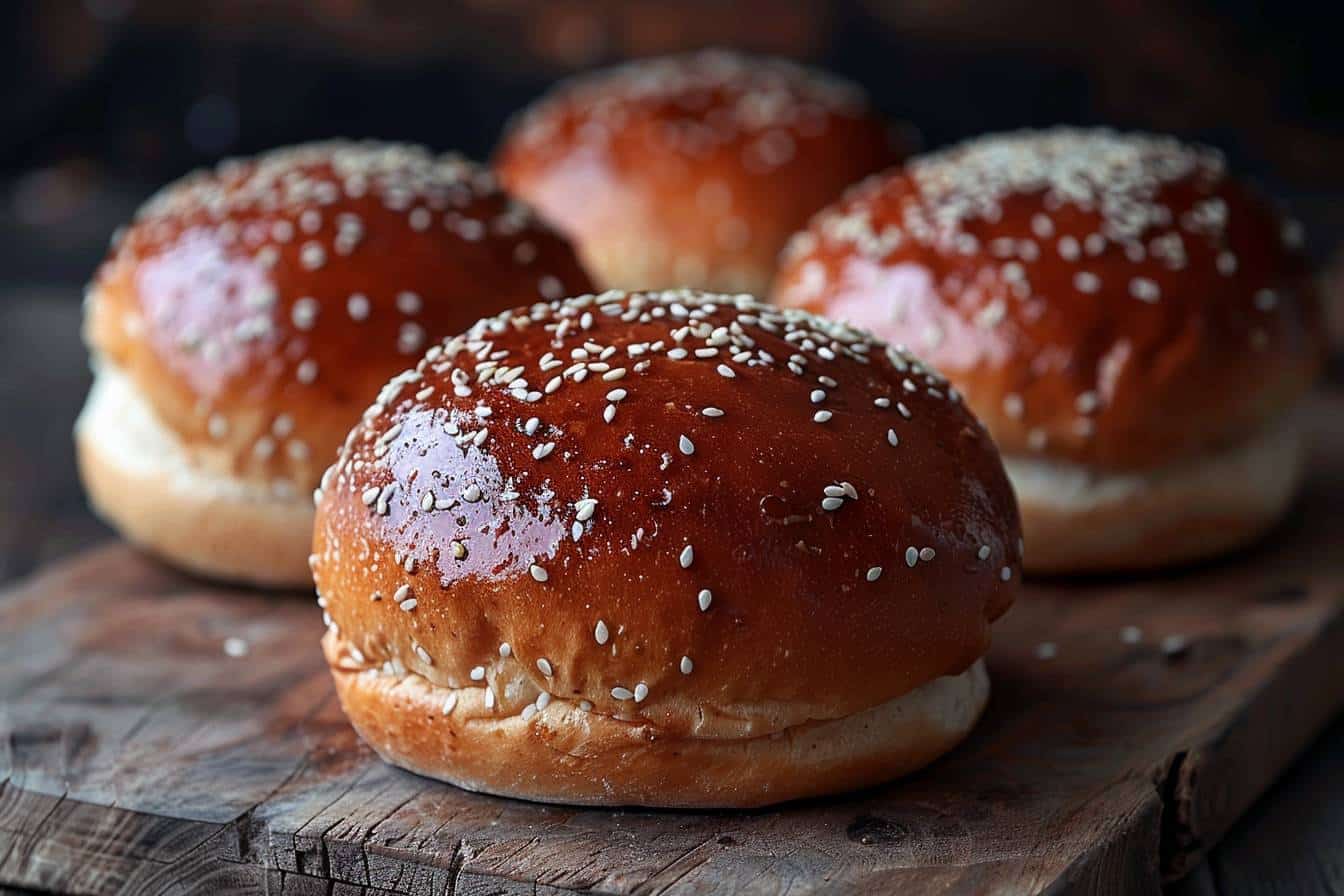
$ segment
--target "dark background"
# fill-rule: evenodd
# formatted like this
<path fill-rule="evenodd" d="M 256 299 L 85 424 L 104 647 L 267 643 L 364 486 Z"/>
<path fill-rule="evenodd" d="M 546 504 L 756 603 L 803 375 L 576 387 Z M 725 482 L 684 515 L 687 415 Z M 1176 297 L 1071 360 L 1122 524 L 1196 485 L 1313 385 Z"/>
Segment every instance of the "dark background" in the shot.
<path fill-rule="evenodd" d="M 1338 61 L 1341 29 L 1326 4 L 1138 0 L 1006 2 L 979 0 L 875 0 L 767 2 L 760 0 L 470 0 L 456 3 L 395 0 L 43 0 L 1 3 L 0 248 L 4 280 L 79 284 L 95 265 L 108 233 L 152 187 L 223 155 L 249 153 L 284 143 L 331 136 L 407 139 L 485 159 L 507 117 L 563 74 L 633 57 L 713 45 L 777 53 L 822 65 L 865 84 L 880 109 L 917 129 L 925 147 L 996 129 L 1064 123 L 1101 123 L 1171 132 L 1222 147 L 1240 171 L 1261 183 L 1307 223 L 1315 256 L 1328 259 L 1344 226 L 1344 68 Z"/>
<path fill-rule="evenodd" d="M 0 584 L 108 534 L 88 513 L 74 474 L 69 430 L 89 381 L 78 336 L 79 298 L 112 233 L 153 188 L 223 156 L 329 136 L 401 138 L 486 159 L 507 116 L 566 74 L 629 58 L 707 46 L 724 46 L 783 55 L 823 66 L 865 84 L 879 109 L 913 127 L 927 148 L 990 130 L 1069 123 L 1152 129 L 1210 142 L 1307 225 L 1309 250 L 1323 270 L 1344 274 L 1344 51 L 1332 4 L 1191 0 L 1006 0 L 873 0 L 770 2 L 759 0 L 468 0 L 454 3 L 390 0 L 0 0 Z M 1339 722 L 1179 888 L 1181 895 L 1344 892 L 1344 724 Z"/>

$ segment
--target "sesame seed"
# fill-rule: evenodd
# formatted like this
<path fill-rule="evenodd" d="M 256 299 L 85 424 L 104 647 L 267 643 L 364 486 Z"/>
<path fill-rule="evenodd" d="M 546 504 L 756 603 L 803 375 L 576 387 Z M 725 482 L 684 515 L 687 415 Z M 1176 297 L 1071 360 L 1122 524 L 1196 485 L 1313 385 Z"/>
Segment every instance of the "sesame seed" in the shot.
<path fill-rule="evenodd" d="M 604 410 L 603 417 L 605 423 L 610 424 L 614 419 L 617 412 L 615 404 L 608 404 Z"/>
<path fill-rule="evenodd" d="M 889 398 L 883 397 L 874 398 L 874 405 L 879 408 L 885 409 L 891 407 L 891 402 Z"/>
<path fill-rule="evenodd" d="M 441 710 L 442 714 L 446 716 L 452 713 L 456 706 L 458 701 L 458 693 L 455 691 L 449 694 L 445 699 Z"/>
<path fill-rule="evenodd" d="M 1120 638 L 1123 643 L 1130 645 L 1140 643 L 1143 638 L 1143 631 L 1137 626 L 1131 625 L 1127 625 L 1120 631 Z"/>
<path fill-rule="evenodd" d="M 1057 645 L 1052 642 L 1041 642 L 1035 649 L 1035 654 L 1038 659 L 1045 660 L 1050 660 L 1055 658 L 1058 652 Z"/>
<path fill-rule="evenodd" d="M 528 704 L 521 710 L 521 717 L 523 721 L 527 721 L 537 714 L 537 707 L 533 704 Z"/>
<path fill-rule="evenodd" d="M 682 656 L 680 662 L 680 670 L 683 675 L 689 675 L 693 672 L 694 666 L 693 661 L 687 656 Z"/>
<path fill-rule="evenodd" d="M 606 395 L 606 399 L 611 402 L 618 402 L 624 400 L 628 394 L 627 390 L 623 388 L 617 388 L 609 391 Z"/>
<path fill-rule="evenodd" d="M 716 407 L 705 407 L 702 411 L 702 415 L 708 417 L 715 418 L 724 416 L 724 411 Z"/>
<path fill-rule="evenodd" d="M 487 709 L 493 709 L 495 705 L 496 699 L 493 690 L 488 687 L 486 687 L 484 702 Z"/>
<path fill-rule="evenodd" d="M 538 711 L 544 710 L 548 706 L 552 699 L 552 695 L 549 693 L 544 691 L 536 697 L 535 705 Z"/>
<path fill-rule="evenodd" d="M 462 493 L 462 499 L 469 503 L 474 503 L 482 500 L 482 492 L 479 486 L 472 482 Z"/>
<path fill-rule="evenodd" d="M 356 321 L 363 321 L 369 316 L 370 310 L 370 303 L 368 299 L 365 295 L 358 293 L 350 295 L 347 301 L 347 311 L 349 316 Z"/>
<path fill-rule="evenodd" d="M 486 669 L 482 666 L 476 666 L 471 669 L 469 675 L 472 681 L 480 681 L 484 679 L 486 674 Z"/>
<path fill-rule="evenodd" d="M 899 445 L 899 439 L 897 434 L 894 429 L 888 429 L 887 434 L 887 440 L 891 446 L 895 447 Z"/>
<path fill-rule="evenodd" d="M 977 553 L 978 558 L 982 561 L 988 559 L 991 553 L 991 549 L 989 545 L 981 545 Z"/>
<path fill-rule="evenodd" d="M 649 691 L 647 684 L 643 682 L 639 682 L 636 686 L 633 692 L 633 697 L 636 703 L 640 703 L 647 698 Z"/>
<path fill-rule="evenodd" d="M 619 701 L 628 701 L 632 699 L 634 695 L 632 691 L 622 686 L 617 686 L 612 688 L 610 692 L 612 697 Z"/>
<path fill-rule="evenodd" d="M 882 566 L 876 566 L 869 568 L 866 574 L 866 580 L 869 582 L 874 582 L 878 580 L 882 574 L 883 570 Z"/>
<path fill-rule="evenodd" d="M 817 404 L 826 400 L 827 394 L 824 390 L 816 389 L 811 392 L 809 398 L 812 403 Z"/>
<path fill-rule="evenodd" d="M 924 562 L 932 561 L 936 556 L 934 548 L 929 547 L 925 547 L 919 550 L 919 559 Z"/>
<path fill-rule="evenodd" d="M 1136 277 L 1130 280 L 1129 288 L 1130 294 L 1135 298 L 1148 303 L 1156 303 L 1160 298 L 1160 290 L 1156 282 L 1148 278 Z"/>
<path fill-rule="evenodd" d="M 1189 640 L 1184 636 L 1180 634 L 1173 634 L 1164 637 L 1160 643 L 1160 648 L 1163 654 L 1169 658 L 1174 659 L 1182 656 L 1189 651 Z"/>
<path fill-rule="evenodd" d="M 1009 566 L 1003 566 L 1000 572 L 1000 576 L 1001 580 L 1006 582 L 1010 580 L 1013 572 Z"/>
<path fill-rule="evenodd" d="M 378 498 L 381 492 L 379 487 L 376 486 L 365 489 L 361 495 L 362 502 L 366 505 L 372 505 Z"/>
<path fill-rule="evenodd" d="M 827 410 L 819 410 L 812 416 L 815 423 L 826 423 L 831 419 L 833 415 L 831 411 Z"/>
<path fill-rule="evenodd" d="M 553 451 L 555 447 L 555 442 L 547 442 L 535 447 L 532 452 L 534 459 L 540 460 L 550 455 Z"/>
<path fill-rule="evenodd" d="M 412 642 L 413 649 L 417 656 L 424 662 L 429 665 L 433 665 L 433 661 L 432 657 L 425 648 L 416 642 Z"/>
<path fill-rule="evenodd" d="M 912 415 L 908 407 L 902 402 L 897 402 L 896 405 L 898 411 L 905 419 L 911 419 Z"/>
<path fill-rule="evenodd" d="M 828 497 L 823 498 L 821 505 L 822 509 L 828 511 L 834 511 L 840 509 L 844 504 L 844 499 L 839 497 Z"/>
<path fill-rule="evenodd" d="M 609 382 L 618 380 L 622 378 L 626 375 L 626 368 L 617 368 L 607 371 L 602 375 L 602 379 Z"/>
<path fill-rule="evenodd" d="M 694 558 L 694 549 L 692 545 L 688 544 L 680 551 L 679 559 L 679 563 L 682 568 L 688 568 L 692 565 Z"/>
<path fill-rule="evenodd" d="M 678 447 L 682 454 L 689 456 L 695 454 L 695 448 L 694 443 L 684 434 L 679 437 Z"/>
<path fill-rule="evenodd" d="M 736 373 L 731 368 L 724 364 L 719 364 L 716 369 L 721 376 L 732 379 L 736 377 Z"/>
<path fill-rule="evenodd" d="M 410 315 L 418 313 L 423 308 L 423 303 L 421 298 L 418 294 L 408 291 L 402 291 L 396 298 L 396 306 L 403 314 Z"/>
<path fill-rule="evenodd" d="M 1101 280 L 1096 274 L 1085 271 L 1080 271 L 1075 274 L 1073 281 L 1075 289 L 1085 294 L 1093 294 L 1099 291 L 1101 284 Z"/>
<path fill-rule="evenodd" d="M 409 597 L 401 601 L 398 604 L 401 610 L 408 613 L 416 609 L 418 605 L 418 600 L 413 597 Z"/>
<path fill-rule="evenodd" d="M 425 512 L 429 512 L 433 510 L 435 503 L 435 497 L 432 491 L 426 491 L 422 496 L 420 503 L 421 510 Z"/>
<path fill-rule="evenodd" d="M 606 624 L 603 620 L 598 620 L 594 630 L 594 636 L 597 644 L 604 645 L 609 641 L 609 630 Z"/>
<path fill-rule="evenodd" d="M 552 664 L 545 657 L 536 659 L 536 668 L 546 677 L 553 677 L 554 671 Z"/>
<path fill-rule="evenodd" d="M 697 596 L 698 606 L 702 612 L 708 610 L 712 603 L 713 597 L 712 592 L 708 589 L 702 589 Z"/>
<path fill-rule="evenodd" d="M 907 548 L 905 555 L 907 566 L 913 568 L 917 563 L 919 559 L 919 550 L 912 546 Z"/>
<path fill-rule="evenodd" d="M 302 330 L 310 330 L 316 322 L 319 306 L 315 299 L 308 297 L 302 297 L 296 301 L 291 310 L 291 320 L 296 328 Z"/>
<path fill-rule="evenodd" d="M 225 638 L 223 642 L 223 652 L 228 656 L 234 658 L 239 658 L 249 654 L 250 646 L 247 641 L 238 637 L 234 636 Z"/>
<path fill-rule="evenodd" d="M 584 498 L 575 502 L 576 518 L 579 522 L 584 522 L 592 518 L 595 512 L 598 503 L 596 499 L 588 498 Z"/>
<path fill-rule="evenodd" d="M 530 564 L 529 571 L 531 576 L 536 582 L 543 583 L 548 581 L 549 575 L 547 571 L 542 567 L 536 564 Z"/>

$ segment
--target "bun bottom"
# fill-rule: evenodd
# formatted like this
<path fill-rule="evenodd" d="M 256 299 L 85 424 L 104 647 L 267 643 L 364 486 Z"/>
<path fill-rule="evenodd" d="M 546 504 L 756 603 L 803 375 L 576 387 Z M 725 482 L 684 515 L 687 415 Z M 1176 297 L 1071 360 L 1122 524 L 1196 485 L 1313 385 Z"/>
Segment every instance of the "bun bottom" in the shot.
<path fill-rule="evenodd" d="M 1285 414 L 1281 420 L 1245 441 L 1221 452 L 1139 474 L 1100 474 L 1083 467 L 1033 459 L 1005 458 L 1005 466 L 1017 494 L 1025 543 L 1024 569 L 1038 573 L 1077 573 L 1149 570 L 1213 557 L 1257 540 L 1281 518 L 1293 499 L 1304 466 L 1304 435 L 1295 414 Z"/>
<path fill-rule="evenodd" d="M 210 577 L 257 585 L 312 587 L 307 559 L 312 547 L 313 507 L 308 495 L 278 495 L 266 487 L 204 472 L 192 465 L 185 449 L 124 375 L 106 368 L 99 372 L 75 427 L 76 453 L 81 477 L 94 510 L 127 539 L 179 567 Z"/>
<path fill-rule="evenodd" d="M 486 686 L 454 688 L 436 685 L 415 673 L 392 674 L 353 659 L 345 638 L 331 628 L 322 641 L 342 707 L 360 736 L 388 763 L 473 791 L 549 803 L 680 808 L 750 808 L 875 785 L 917 770 L 951 749 L 969 733 L 988 701 L 989 681 L 982 659 L 958 675 L 938 678 L 899 698 L 846 717 L 811 722 L 765 736 L 737 738 L 699 738 L 665 734 L 649 721 L 624 721 L 581 708 L 575 701 L 557 698 L 525 720 L 521 714 L 505 715 L 486 705 Z"/>

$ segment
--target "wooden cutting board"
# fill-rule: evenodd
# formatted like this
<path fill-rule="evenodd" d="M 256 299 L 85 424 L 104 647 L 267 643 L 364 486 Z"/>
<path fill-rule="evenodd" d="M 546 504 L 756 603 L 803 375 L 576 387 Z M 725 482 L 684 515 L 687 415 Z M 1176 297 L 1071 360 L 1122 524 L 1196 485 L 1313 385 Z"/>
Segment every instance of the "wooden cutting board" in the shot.
<path fill-rule="evenodd" d="M 690 813 L 549 807 L 474 795 L 385 766 L 357 740 L 340 713 L 316 644 L 323 625 L 311 598 L 221 588 L 180 576 L 120 545 L 107 546 L 50 569 L 0 597 L 0 884 L 79 892 L 455 893 L 917 893 L 1156 892 L 1162 881 L 1191 867 L 1344 703 L 1344 423 L 1344 407 L 1336 400 L 1316 410 L 1324 428 L 1313 479 L 1293 517 L 1265 544 L 1228 562 L 1155 579 L 1038 584 L 1000 623 L 990 659 L 995 691 L 987 716 L 966 744 L 916 777 L 871 791 L 751 813 Z M 227 655 L 229 638 L 246 642 L 246 656 Z"/>

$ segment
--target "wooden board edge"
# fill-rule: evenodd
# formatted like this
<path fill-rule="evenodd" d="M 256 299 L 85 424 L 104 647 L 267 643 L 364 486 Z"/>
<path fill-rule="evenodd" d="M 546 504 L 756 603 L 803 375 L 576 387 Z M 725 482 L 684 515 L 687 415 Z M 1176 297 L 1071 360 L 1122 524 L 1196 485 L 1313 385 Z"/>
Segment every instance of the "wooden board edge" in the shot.
<path fill-rule="evenodd" d="M 1177 754 L 1162 773 L 1161 792 L 1164 804 L 1160 849 L 1162 875 L 1167 882 L 1180 879 L 1200 864 L 1204 856 L 1314 741 L 1344 705 L 1344 679 L 1338 675 L 1338 657 L 1344 654 L 1344 600 L 1333 615 L 1320 629 L 1307 648 L 1289 656 L 1279 674 L 1266 681 L 1239 712 L 1224 725 L 1220 734 Z M 1337 682 L 1333 687 L 1304 687 L 1302 682 Z"/>
<path fill-rule="evenodd" d="M 561 896 L 578 891 L 461 868 L 461 861 L 444 866 L 418 862 L 411 853 L 399 854 L 400 862 L 416 876 L 412 882 L 399 881 L 395 890 L 279 868 L 257 859 L 258 853 L 248 849 L 246 838 L 252 827 L 252 810 L 227 823 L 200 822 L 98 805 L 47 793 L 25 790 L 12 781 L 0 782 L 3 809 L 0 813 L 0 886 L 79 894 L 135 894 L 139 896 L 184 892 L 258 894 L 344 893 L 395 896 L 407 892 L 432 894 L 543 893 Z M 194 843 L 167 861 L 148 855 L 143 839 L 123 836 L 128 828 L 174 830 Z M 116 817 L 112 824 L 120 836 L 64 837 L 66 820 L 86 813 L 90 817 Z"/>

